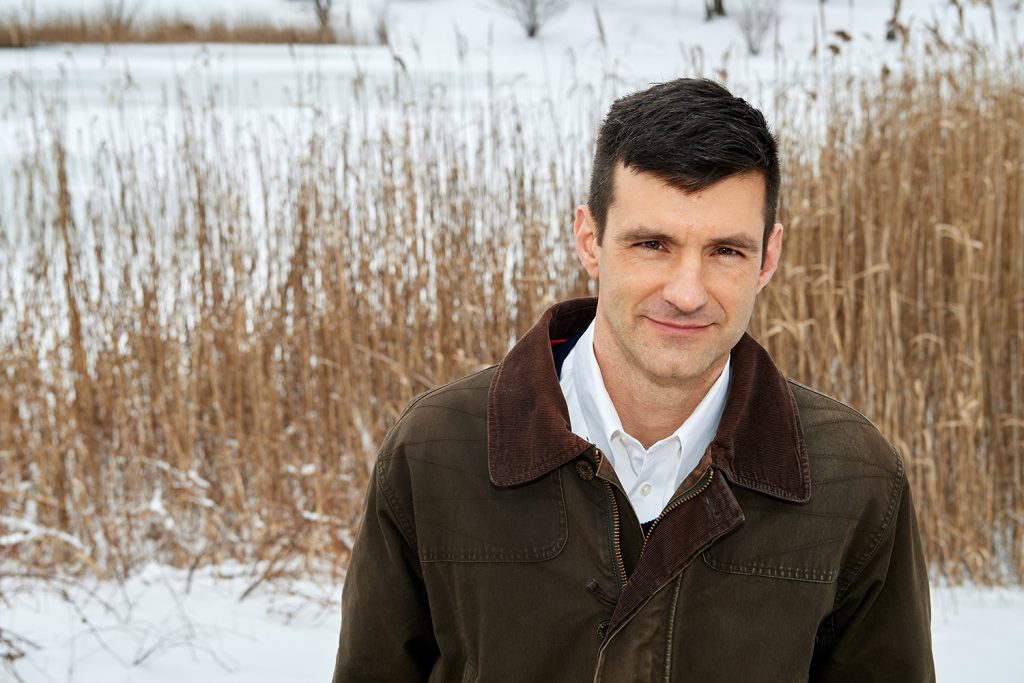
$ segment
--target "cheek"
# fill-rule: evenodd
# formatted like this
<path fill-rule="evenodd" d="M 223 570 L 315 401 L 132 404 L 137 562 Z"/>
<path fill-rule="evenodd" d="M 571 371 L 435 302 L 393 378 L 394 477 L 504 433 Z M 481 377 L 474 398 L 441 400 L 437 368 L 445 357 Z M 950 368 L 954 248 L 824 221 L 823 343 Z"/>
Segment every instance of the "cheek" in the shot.
<path fill-rule="evenodd" d="M 736 269 L 720 271 L 709 278 L 706 284 L 708 290 L 724 309 L 743 309 L 752 306 L 759 283 L 758 274 Z"/>
<path fill-rule="evenodd" d="M 606 277 L 598 281 L 598 294 L 610 323 L 621 330 L 632 325 L 635 316 L 646 310 L 657 307 L 660 300 L 659 290 L 648 283 L 649 279 L 637 271 L 629 270 L 628 272 L 606 273 Z"/>
<path fill-rule="evenodd" d="M 657 272 L 657 267 L 650 264 L 617 264 L 604 264 L 601 271 L 602 277 L 599 281 L 599 288 L 608 293 L 613 293 L 618 297 L 624 300 L 643 296 L 645 292 L 655 288 L 658 277 Z"/>

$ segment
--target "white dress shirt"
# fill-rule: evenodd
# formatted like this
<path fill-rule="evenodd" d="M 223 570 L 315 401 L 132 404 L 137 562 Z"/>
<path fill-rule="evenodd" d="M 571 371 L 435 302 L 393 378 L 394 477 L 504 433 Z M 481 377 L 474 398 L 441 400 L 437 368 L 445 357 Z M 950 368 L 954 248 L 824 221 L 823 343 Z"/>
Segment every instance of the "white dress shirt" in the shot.
<path fill-rule="evenodd" d="M 727 359 L 724 370 L 694 411 L 674 433 L 645 449 L 639 441 L 625 432 L 620 419 L 607 391 L 593 348 L 594 326 L 593 321 L 564 360 L 561 370 L 560 383 L 568 408 L 571 431 L 596 445 L 610 461 L 641 523 L 656 519 L 681 483 L 694 469 L 715 436 L 728 394 L 731 360 Z"/>

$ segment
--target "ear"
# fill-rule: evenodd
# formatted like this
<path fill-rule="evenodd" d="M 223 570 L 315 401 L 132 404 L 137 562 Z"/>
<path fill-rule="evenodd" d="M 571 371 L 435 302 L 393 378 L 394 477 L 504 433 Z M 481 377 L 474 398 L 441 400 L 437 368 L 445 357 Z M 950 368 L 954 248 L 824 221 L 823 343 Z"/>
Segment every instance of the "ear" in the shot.
<path fill-rule="evenodd" d="M 776 223 L 768 239 L 768 243 L 764 253 L 764 257 L 758 278 L 757 292 L 760 292 L 770 281 L 778 266 L 781 258 L 783 227 L 782 223 Z"/>
<path fill-rule="evenodd" d="M 595 220 L 588 206 L 584 204 L 576 208 L 573 232 L 576 251 L 581 263 L 591 278 L 597 279 L 599 272 L 599 263 L 598 256 L 601 248 L 597 243 L 597 233 Z"/>

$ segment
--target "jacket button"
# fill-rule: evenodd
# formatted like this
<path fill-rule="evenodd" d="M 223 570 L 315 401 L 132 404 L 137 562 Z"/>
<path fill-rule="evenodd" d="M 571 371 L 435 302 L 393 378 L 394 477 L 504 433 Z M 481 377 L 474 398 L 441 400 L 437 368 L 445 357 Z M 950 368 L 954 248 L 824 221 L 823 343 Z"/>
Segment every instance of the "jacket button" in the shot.
<path fill-rule="evenodd" d="M 603 641 L 606 634 L 609 623 L 608 621 L 602 621 L 599 625 L 597 629 L 597 635 L 598 639 Z"/>
<path fill-rule="evenodd" d="M 592 465 L 586 460 L 581 459 L 576 462 L 576 470 L 581 479 L 588 481 L 592 480 L 594 477 L 594 470 Z"/>

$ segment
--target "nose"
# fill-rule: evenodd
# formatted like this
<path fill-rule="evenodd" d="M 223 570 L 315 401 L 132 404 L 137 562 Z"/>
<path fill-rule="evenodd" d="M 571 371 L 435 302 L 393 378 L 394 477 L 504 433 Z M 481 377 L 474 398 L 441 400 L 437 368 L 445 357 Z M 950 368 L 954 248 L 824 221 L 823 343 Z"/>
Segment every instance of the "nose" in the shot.
<path fill-rule="evenodd" d="M 671 304 L 683 314 L 691 314 L 700 310 L 708 302 L 708 292 L 705 281 L 705 275 L 700 258 L 693 258 L 674 264 L 663 289 L 663 297 L 666 302 Z"/>

